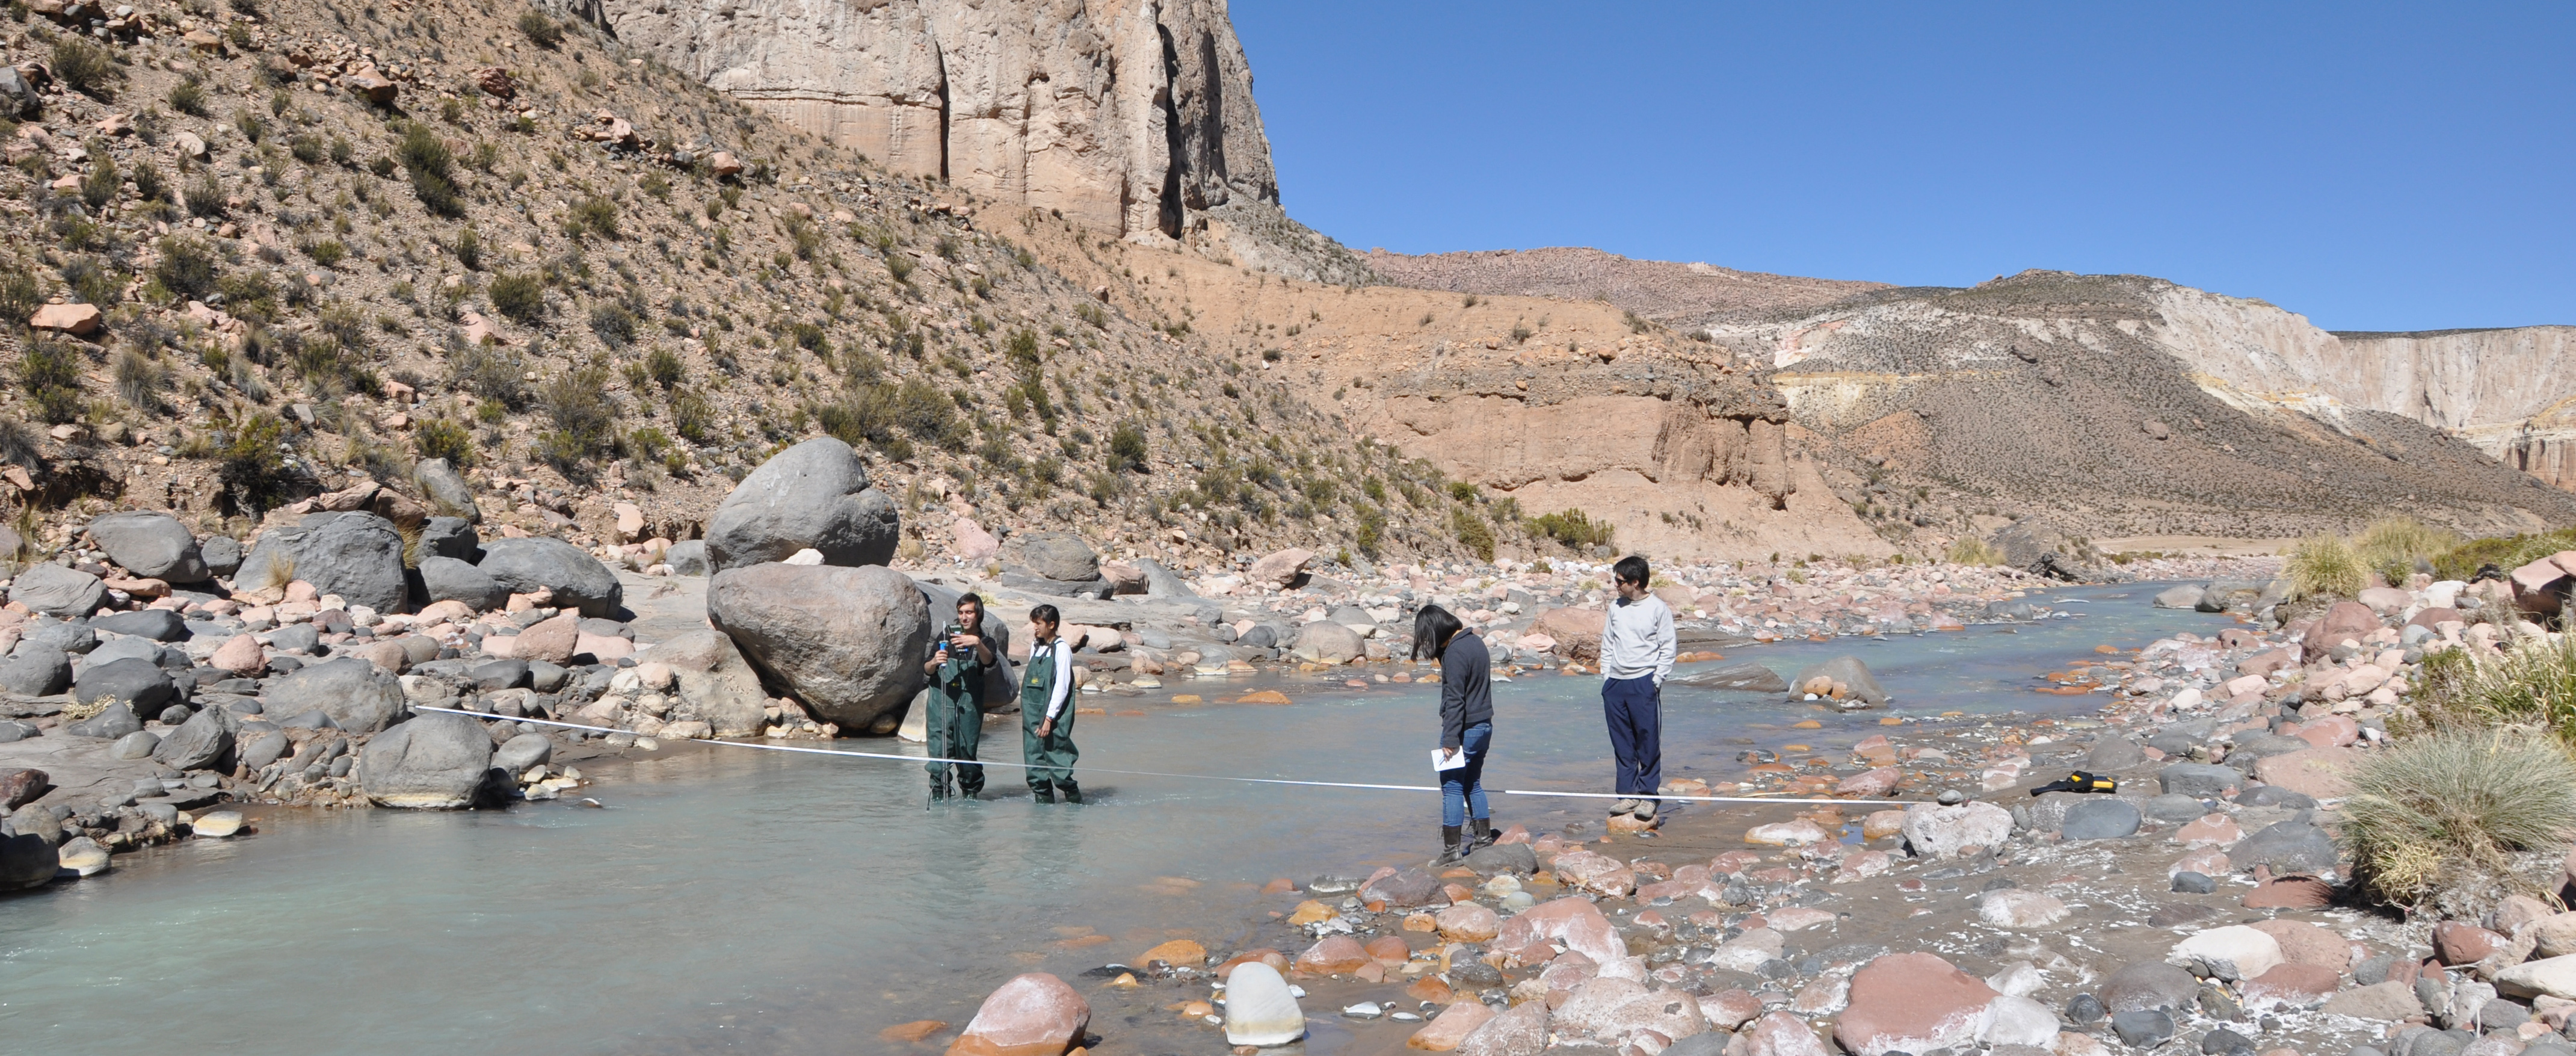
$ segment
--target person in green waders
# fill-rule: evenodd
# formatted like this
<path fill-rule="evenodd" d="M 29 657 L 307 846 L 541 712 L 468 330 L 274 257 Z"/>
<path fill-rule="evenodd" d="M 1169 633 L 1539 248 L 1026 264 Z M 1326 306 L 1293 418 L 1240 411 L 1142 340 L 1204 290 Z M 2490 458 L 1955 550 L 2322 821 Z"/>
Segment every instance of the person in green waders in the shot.
<path fill-rule="evenodd" d="M 1021 713 L 1027 779 L 1035 802 L 1053 803 L 1059 791 L 1067 803 L 1084 802 L 1072 772 L 1079 753 L 1071 738 L 1076 712 L 1072 702 L 1075 686 L 1072 648 L 1059 635 L 1060 615 L 1055 606 L 1040 604 L 1029 613 L 1033 636 L 1028 663 L 1022 672 Z"/>
<path fill-rule="evenodd" d="M 982 624 L 983 604 L 978 594 L 966 593 L 956 603 L 956 618 L 933 644 L 933 652 L 924 666 L 932 681 L 927 700 L 926 730 L 927 754 L 934 759 L 976 760 L 981 731 L 987 667 L 997 661 Z M 984 775 L 981 765 L 953 763 L 955 793 L 971 800 L 982 792 Z M 927 765 L 932 800 L 946 799 L 951 793 L 951 763 L 933 761 Z"/>

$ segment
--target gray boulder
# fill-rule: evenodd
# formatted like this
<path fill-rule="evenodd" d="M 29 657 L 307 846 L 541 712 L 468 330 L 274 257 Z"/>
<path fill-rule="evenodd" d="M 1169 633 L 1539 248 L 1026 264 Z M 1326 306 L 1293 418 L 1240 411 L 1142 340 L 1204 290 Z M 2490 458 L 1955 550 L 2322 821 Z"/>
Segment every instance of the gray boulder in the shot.
<path fill-rule="evenodd" d="M 156 663 L 138 658 L 121 658 L 106 663 L 84 664 L 74 683 L 74 698 L 85 704 L 105 700 L 126 704 L 141 713 L 156 714 L 179 696 L 178 691 L 169 674 Z"/>
<path fill-rule="evenodd" d="M 9 601 L 21 604 L 34 611 L 52 615 L 87 616 L 109 602 L 107 590 L 99 577 L 51 563 L 37 563 L 26 568 L 14 578 L 8 594 Z"/>
<path fill-rule="evenodd" d="M 98 636 L 85 619 L 67 619 L 63 620 L 45 620 L 29 625 L 23 633 L 22 642 L 47 645 L 75 655 L 87 654 L 95 649 L 99 643 Z"/>
<path fill-rule="evenodd" d="M 1014 534 L 1001 548 L 1004 586 L 1056 596 L 1108 598 L 1115 590 L 1100 571 L 1098 557 L 1091 547 L 1075 533 L 1056 531 L 1033 531 Z"/>
<path fill-rule="evenodd" d="M 2181 824 L 2197 820 L 2210 812 L 2205 802 L 2192 796 L 2173 794 L 2163 794 L 2147 798 L 2142 811 L 2149 817 L 2162 822 Z"/>
<path fill-rule="evenodd" d="M 2084 800 L 2069 807 L 2060 831 L 2064 841 L 2079 841 L 2123 838 L 2136 834 L 2142 822 L 2141 811 L 2132 803 L 2123 799 L 2103 796 Z"/>
<path fill-rule="evenodd" d="M 164 663 L 164 647 L 151 639 L 138 637 L 122 637 L 108 640 L 85 655 L 79 666 L 83 670 L 125 659 L 136 659 L 167 667 Z"/>
<path fill-rule="evenodd" d="M 893 501 L 871 487 L 865 466 L 845 442 L 827 437 L 802 442 L 774 456 L 742 480 L 707 521 L 705 541 L 711 570 L 717 571 L 782 560 L 805 548 L 822 553 L 825 565 L 850 567 L 886 564 L 899 542 L 899 517 Z"/>
<path fill-rule="evenodd" d="M 319 594 L 340 596 L 353 606 L 361 605 L 387 613 L 401 610 L 408 599 L 404 560 L 405 541 L 392 522 L 372 514 L 352 513 L 336 517 L 303 535 L 295 544 L 295 578 L 311 583 Z"/>
<path fill-rule="evenodd" d="M 2266 865 L 2275 873 L 2331 874 L 2335 871 L 2339 858 L 2334 840 L 2325 830 L 2307 821 L 2293 819 L 2277 823 L 2244 837 L 2227 851 L 2230 863 L 2241 870 L 2258 864 Z"/>
<path fill-rule="evenodd" d="M 15 67 L 0 67 L 0 108 L 5 108 L 22 119 L 33 119 L 42 113 L 42 98 L 32 84 Z"/>
<path fill-rule="evenodd" d="M 234 738 L 223 722 L 221 709 L 209 708 L 198 712 L 177 728 L 164 736 L 152 755 L 156 761 L 178 770 L 192 770 L 212 767 L 233 748 Z"/>
<path fill-rule="evenodd" d="M 2244 784 L 2244 775 L 2231 767 L 2213 764 L 2177 763 L 2164 767 L 2159 773 L 2160 791 L 2169 794 L 2185 795 L 2203 799 L 2222 797 L 2226 792 Z"/>
<path fill-rule="evenodd" d="M 423 524 L 418 553 L 420 557 L 436 556 L 450 558 L 470 563 L 479 562 L 481 555 L 481 543 L 479 535 L 469 522 L 461 518 L 438 516 L 425 519 Z"/>
<path fill-rule="evenodd" d="M 666 560 L 677 575 L 692 576 L 705 576 L 710 573 L 706 544 L 703 539 L 682 541 L 674 544 L 666 551 Z"/>
<path fill-rule="evenodd" d="M 2200 983 L 2190 972 L 2178 966 L 2158 962 L 2142 961 L 2128 964 L 2114 971 L 2097 990 L 2098 1000 L 2112 1013 L 2170 1009 L 2187 1009 L 2192 1007 L 2199 994 Z"/>
<path fill-rule="evenodd" d="M 484 557 L 476 566 L 511 593 L 533 593 L 541 587 L 552 590 L 556 606 L 577 608 L 583 616 L 611 617 L 622 607 L 622 588 L 613 571 L 587 552 L 563 540 L 547 537 L 494 540 L 484 546 Z"/>
<path fill-rule="evenodd" d="M 1786 692 L 1790 687 L 1790 683 L 1776 672 L 1759 663 L 1747 661 L 1675 673 L 1666 684 L 1699 689 L 1776 693 Z"/>
<path fill-rule="evenodd" d="M 105 614 L 93 618 L 90 624 L 95 630 L 139 637 L 159 642 L 179 641 L 188 635 L 185 619 L 178 613 L 165 609 L 144 609 Z"/>
<path fill-rule="evenodd" d="M 1861 660 L 1845 654 L 1801 669 L 1789 682 L 1788 690 L 1793 699 L 1804 694 L 1809 681 L 1820 676 L 1843 684 L 1848 690 L 1848 699 L 1868 705 L 1885 705 L 1890 698 Z"/>
<path fill-rule="evenodd" d="M 870 731 L 889 713 L 899 722 L 902 708 L 927 680 L 923 669 L 935 625 L 923 595 L 909 578 L 884 567 L 795 566 L 767 563 L 718 571 L 708 585 L 707 606 L 711 625 L 730 636 L 744 658 L 772 684 L 846 730 Z"/>
<path fill-rule="evenodd" d="M 745 659 L 730 637 L 713 629 L 685 633 L 651 647 L 649 658 L 669 665 L 675 674 L 677 702 L 671 716 L 679 721 L 707 721 L 717 737 L 758 735 L 763 726 L 766 700 L 757 671 Z"/>
<path fill-rule="evenodd" d="M 1365 644 L 1358 634 L 1346 626 L 1327 619 L 1306 624 L 1299 628 L 1290 652 L 1300 659 L 1325 664 L 1342 664 L 1365 654 Z"/>
<path fill-rule="evenodd" d="M 361 786 L 370 801 L 379 806 L 415 809 L 461 809 L 497 799 L 510 784 L 508 776 L 493 766 L 493 740 L 478 721 L 459 715 L 432 712 L 403 723 L 372 738 L 361 752 L 358 768 Z"/>
<path fill-rule="evenodd" d="M 63 692 L 72 685 L 73 669 L 69 654 L 51 645 L 22 640 L 0 665 L 0 691 L 25 696 L 46 696 Z"/>
<path fill-rule="evenodd" d="M 109 754 L 111 758 L 122 761 L 133 761 L 152 757 L 160 742 L 158 734 L 145 730 L 139 730 L 117 739 L 110 747 Z"/>
<path fill-rule="evenodd" d="M 2192 609 L 2199 605 L 2205 592 L 2205 587 L 2195 584 L 2185 584 L 2170 588 L 2157 594 L 2153 601 L 2153 607 L 2171 609 Z"/>
<path fill-rule="evenodd" d="M 492 765 L 505 774 L 516 776 L 551 759 L 552 741 L 541 733 L 522 733 L 513 737 L 493 752 Z"/>
<path fill-rule="evenodd" d="M 2267 585 L 2265 581 L 2237 580 L 2217 580 L 2209 585 L 2193 607 L 2199 611 L 2208 613 L 2229 612 L 2252 612 L 2258 607 Z"/>
<path fill-rule="evenodd" d="M 86 531 L 116 564 L 141 577 L 161 579 L 173 583 L 199 583 L 213 576 L 203 559 L 193 533 L 172 515 L 158 511 L 127 511 L 105 515 L 92 521 Z"/>
<path fill-rule="evenodd" d="M 413 476 L 428 504 L 440 514 L 474 524 L 482 523 L 483 517 L 470 486 L 444 458 L 433 458 L 416 463 Z"/>
<path fill-rule="evenodd" d="M 398 679 L 363 658 L 344 657 L 312 664 L 274 681 L 264 696 L 264 707 L 269 714 L 296 715 L 319 710 L 338 728 L 355 733 L 381 730 L 405 712 L 405 698 Z"/>
<path fill-rule="evenodd" d="M 1181 598 L 1194 599 L 1199 597 L 1183 578 L 1155 560 L 1148 558 L 1139 558 L 1132 563 L 1145 574 L 1148 598 Z"/>
<path fill-rule="evenodd" d="M 431 556 L 420 559 L 418 570 L 422 583 L 424 605 L 450 600 L 459 601 L 479 611 L 501 607 L 507 600 L 509 590 L 480 568 L 461 559 L 444 556 Z"/>
<path fill-rule="evenodd" d="M 142 729 L 142 724 L 132 709 L 122 703 L 111 703 L 100 713 L 88 719 L 69 724 L 61 728 L 69 735 L 108 740 L 115 740 Z"/>
<path fill-rule="evenodd" d="M 2119 771 L 2142 765 L 2146 760 L 2143 748 L 2136 742 L 2118 734 L 2105 734 L 2087 754 L 2086 769 L 2096 771 Z"/>
<path fill-rule="evenodd" d="M 244 558 L 244 552 L 239 542 L 226 536 L 213 536 L 199 543 L 200 556 L 210 574 L 223 577 L 231 577 L 236 573 Z"/>
<path fill-rule="evenodd" d="M 252 591 L 267 589 L 282 589 L 297 577 L 297 545 L 312 529 L 297 525 L 272 528 L 261 532 L 232 575 L 235 590 Z"/>
<path fill-rule="evenodd" d="M 240 763 L 254 774 L 283 757 L 291 745 L 284 732 L 272 731 L 260 735 L 249 743 L 240 753 Z"/>
<path fill-rule="evenodd" d="M 37 834 L 0 837 L 0 890 L 16 890 L 41 886 L 52 881 L 61 865 L 56 847 Z"/>

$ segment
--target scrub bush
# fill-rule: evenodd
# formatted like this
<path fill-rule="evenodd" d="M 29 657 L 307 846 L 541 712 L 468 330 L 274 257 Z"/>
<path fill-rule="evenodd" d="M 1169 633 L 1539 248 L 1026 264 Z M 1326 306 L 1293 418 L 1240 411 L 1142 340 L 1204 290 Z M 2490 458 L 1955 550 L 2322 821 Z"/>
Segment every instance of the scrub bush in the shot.
<path fill-rule="evenodd" d="M 2546 895 L 2521 876 L 2526 867 L 2515 860 L 2518 853 L 2561 849 L 2576 832 L 2576 765 L 2558 743 L 2520 728 L 2450 731 L 2405 741 L 2386 751 L 2372 753 L 2352 771 L 2353 794 L 2345 801 L 2342 840 L 2365 891 L 2394 904 L 2413 905 L 2456 891 L 2474 897 L 2504 889 Z"/>
<path fill-rule="evenodd" d="M 2289 555 L 2285 570 L 2297 596 L 2333 595 L 2348 598 L 2355 596 L 2367 586 L 2367 572 L 2359 554 L 2342 538 L 2330 535 L 2319 535 L 2302 540 Z"/>

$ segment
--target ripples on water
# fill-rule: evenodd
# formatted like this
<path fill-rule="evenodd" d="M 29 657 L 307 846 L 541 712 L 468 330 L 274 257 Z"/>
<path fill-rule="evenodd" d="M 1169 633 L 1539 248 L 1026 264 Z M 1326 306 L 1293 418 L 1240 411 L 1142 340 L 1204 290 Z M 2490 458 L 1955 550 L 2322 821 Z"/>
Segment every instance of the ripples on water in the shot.
<path fill-rule="evenodd" d="M 926 1017 L 962 1024 L 993 985 L 1021 970 L 1075 974 L 1181 934 L 1226 946 L 1284 900 L 1256 894 L 1262 882 L 1418 860 L 1437 848 L 1437 796 L 1085 774 L 1088 806 L 1038 806 L 1020 797 L 1016 771 L 989 769 L 986 801 L 927 808 L 918 765 L 700 747 L 618 771 L 595 791 L 604 811 L 550 802 L 476 813 L 302 812 L 273 817 L 258 835 L 123 856 L 110 875 L 0 899 L 0 1032 L 8 1051 L 50 1054 L 188 1051 L 333 1054 L 872 1052 L 882 1026 Z M 1088 767 L 1409 784 L 1431 781 L 1422 753 L 1437 744 L 1436 687 L 1400 686 L 1365 692 L 1288 682 L 1295 704 L 1182 706 L 1086 696 L 1084 704 L 1147 715 L 1084 715 L 1078 735 Z M 2031 694 L 2036 677 L 2107 643 L 2132 648 L 2179 629 L 2212 633 L 2225 618 L 2148 609 L 2152 588 L 2136 585 L 2056 594 L 2085 618 L 1928 636 L 1760 646 L 1731 654 L 1784 672 L 1844 651 L 1863 657 L 1907 714 L 2090 711 L 2095 699 Z M 1538 674 L 1500 685 L 1489 787 L 1605 791 L 1609 768 L 1594 679 Z M 1825 723 L 1795 738 L 1829 751 L 1876 732 L 1879 712 L 1843 717 L 1754 695 L 1676 689 L 1666 695 L 1666 775 L 1729 777 L 1741 737 L 1776 746 L 1802 718 Z M 1496 823 L 1549 828 L 1599 812 L 1587 801 L 1495 796 Z M 1017 721 L 987 728 L 986 758 L 1018 758 Z M 1167 689 L 1213 695 L 1206 681 Z"/>

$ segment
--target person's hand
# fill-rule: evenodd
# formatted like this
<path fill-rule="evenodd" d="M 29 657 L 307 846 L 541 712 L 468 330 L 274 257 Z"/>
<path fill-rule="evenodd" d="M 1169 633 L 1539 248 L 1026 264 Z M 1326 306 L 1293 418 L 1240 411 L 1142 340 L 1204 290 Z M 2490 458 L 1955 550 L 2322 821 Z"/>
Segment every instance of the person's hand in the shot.
<path fill-rule="evenodd" d="M 1454 759 L 1460 750 L 1458 747 L 1445 747 L 1441 749 L 1443 760 Z"/>
<path fill-rule="evenodd" d="M 1051 735 L 1053 723 L 1052 719 L 1043 720 L 1037 731 L 1037 736 L 1044 738 Z"/>
<path fill-rule="evenodd" d="M 973 650 L 981 644 L 979 636 L 969 633 L 961 633 L 949 639 L 949 645 L 960 650 Z"/>

